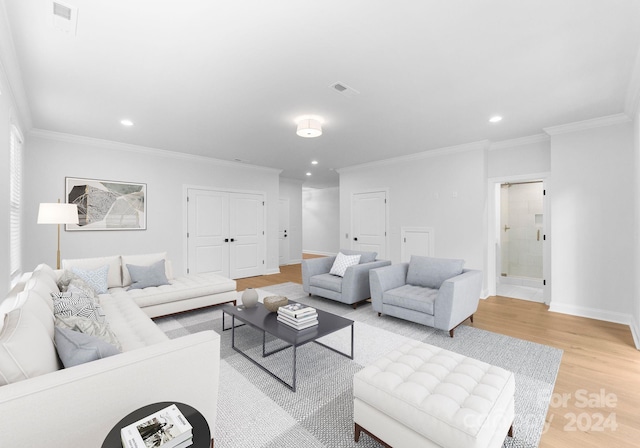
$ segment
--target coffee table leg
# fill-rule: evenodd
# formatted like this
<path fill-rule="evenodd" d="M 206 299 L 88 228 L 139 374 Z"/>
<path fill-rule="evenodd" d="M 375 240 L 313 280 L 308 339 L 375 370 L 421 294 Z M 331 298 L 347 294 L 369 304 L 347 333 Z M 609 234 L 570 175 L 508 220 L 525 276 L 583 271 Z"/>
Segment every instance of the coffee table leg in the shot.
<path fill-rule="evenodd" d="M 235 316 L 232 315 L 232 329 L 231 327 L 232 333 L 232 348 L 236 349 L 235 348 Z"/>
<path fill-rule="evenodd" d="M 293 349 L 293 374 L 292 387 L 292 391 L 295 392 L 296 390 L 296 364 L 297 366 L 296 359 L 297 348 L 294 344 Z"/>

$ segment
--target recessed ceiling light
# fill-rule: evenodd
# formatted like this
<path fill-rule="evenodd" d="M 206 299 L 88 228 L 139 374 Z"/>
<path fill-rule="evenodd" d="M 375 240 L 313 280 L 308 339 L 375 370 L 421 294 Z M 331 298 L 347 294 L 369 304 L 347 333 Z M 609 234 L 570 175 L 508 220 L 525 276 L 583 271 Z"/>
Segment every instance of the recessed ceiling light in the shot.
<path fill-rule="evenodd" d="M 492 123 L 496 123 L 500 122 L 503 118 L 502 116 L 494 116 L 489 119 L 489 121 Z"/>
<path fill-rule="evenodd" d="M 311 176 L 313 174 L 311 172 L 307 172 L 306 174 L 307 176 Z"/>
<path fill-rule="evenodd" d="M 312 165 L 317 165 L 318 163 L 318 161 L 316 160 L 314 160 L 312 161 L 311 162 Z"/>
<path fill-rule="evenodd" d="M 133 126 L 134 123 L 130 120 L 126 119 L 122 119 L 124 120 L 121 120 L 121 124 L 125 126 Z"/>

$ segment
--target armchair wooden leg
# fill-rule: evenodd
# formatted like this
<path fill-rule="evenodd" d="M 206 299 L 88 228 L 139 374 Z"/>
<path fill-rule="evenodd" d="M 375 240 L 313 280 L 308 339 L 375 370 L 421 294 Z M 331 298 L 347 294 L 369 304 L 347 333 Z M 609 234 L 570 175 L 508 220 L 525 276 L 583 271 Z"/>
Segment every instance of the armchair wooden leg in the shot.
<path fill-rule="evenodd" d="M 474 321 L 474 316 L 473 314 L 470 316 L 470 320 L 472 324 Z"/>
<path fill-rule="evenodd" d="M 353 302 L 352 307 L 354 310 L 357 309 L 358 303 L 356 303 L 358 302 L 354 303 Z"/>
<path fill-rule="evenodd" d="M 354 437 L 354 441 L 357 443 L 359 440 L 361 433 L 361 426 L 356 423 L 355 422 Z"/>
<path fill-rule="evenodd" d="M 381 317 L 382 313 L 380 312 L 378 312 L 378 317 Z"/>
<path fill-rule="evenodd" d="M 514 431 L 513 424 L 512 424 L 509 429 L 508 434 L 509 437 L 513 437 L 514 433 Z"/>

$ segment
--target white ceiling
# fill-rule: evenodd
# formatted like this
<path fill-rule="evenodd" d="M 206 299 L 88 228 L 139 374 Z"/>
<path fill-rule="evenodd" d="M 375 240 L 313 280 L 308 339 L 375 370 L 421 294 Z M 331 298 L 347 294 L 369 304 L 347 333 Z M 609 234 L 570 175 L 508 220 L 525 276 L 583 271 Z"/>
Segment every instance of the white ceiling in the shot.
<path fill-rule="evenodd" d="M 34 128 L 200 155 L 283 169 L 283 177 L 305 179 L 305 186 L 318 187 L 337 185 L 338 176 L 333 169 L 486 139 L 496 141 L 538 134 L 542 128 L 624 112 L 640 39 L 640 0 L 345 0 L 63 0 L 79 10 L 76 36 L 53 29 L 51 0 L 4 0 Z M 309 113 L 325 118 L 323 136 L 308 140 L 295 135 L 295 118 Z M 328 87 L 339 80 L 361 93 L 348 99 Z M 505 117 L 500 124 L 490 124 L 487 120 L 496 113 Z M 118 122 L 129 117 L 136 125 L 127 129 Z"/>

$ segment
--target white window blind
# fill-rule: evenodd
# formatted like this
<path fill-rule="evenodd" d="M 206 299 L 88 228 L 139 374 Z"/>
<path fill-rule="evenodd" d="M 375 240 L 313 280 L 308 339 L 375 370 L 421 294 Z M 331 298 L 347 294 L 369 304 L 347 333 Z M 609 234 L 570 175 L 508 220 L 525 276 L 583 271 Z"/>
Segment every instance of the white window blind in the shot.
<path fill-rule="evenodd" d="M 18 280 L 22 272 L 22 262 L 21 258 L 22 240 L 22 174 L 23 170 L 22 157 L 22 141 L 21 134 L 15 126 L 11 126 L 10 133 L 10 160 L 9 167 L 10 189 L 9 207 L 10 223 L 9 235 L 10 239 L 10 275 L 12 287 Z"/>

